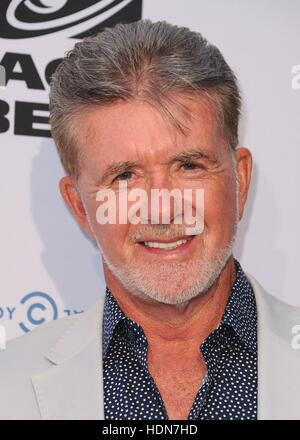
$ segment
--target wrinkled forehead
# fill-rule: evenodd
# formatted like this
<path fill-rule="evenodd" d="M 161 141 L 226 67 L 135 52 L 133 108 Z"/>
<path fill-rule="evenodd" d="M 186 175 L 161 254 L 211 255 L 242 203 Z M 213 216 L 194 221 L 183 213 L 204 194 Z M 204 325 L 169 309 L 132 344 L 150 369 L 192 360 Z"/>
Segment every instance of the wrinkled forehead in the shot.
<path fill-rule="evenodd" d="M 163 160 L 174 154 L 193 149 L 200 149 L 203 153 L 216 159 L 221 157 L 227 150 L 226 142 L 222 134 L 217 107 L 208 96 L 180 96 L 170 102 L 167 108 L 159 108 L 151 102 L 147 102 L 143 100 L 120 101 L 106 106 L 90 106 L 77 115 L 75 124 L 77 132 L 78 144 L 82 161 L 82 166 L 91 166 L 99 161 L 103 164 L 113 161 L 138 160 L 156 163 Z"/>

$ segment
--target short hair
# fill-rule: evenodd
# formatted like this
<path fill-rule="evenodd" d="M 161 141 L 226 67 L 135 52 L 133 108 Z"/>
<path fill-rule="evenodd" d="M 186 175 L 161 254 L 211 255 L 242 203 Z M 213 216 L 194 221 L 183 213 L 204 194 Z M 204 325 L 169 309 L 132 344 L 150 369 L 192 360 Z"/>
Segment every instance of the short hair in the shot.
<path fill-rule="evenodd" d="M 112 28 L 106 28 L 96 35 L 85 38 L 80 42 L 76 43 L 74 48 L 68 52 L 52 76 L 50 91 L 50 120 L 52 136 L 56 144 L 61 161 L 66 173 L 77 180 L 80 174 L 80 153 L 76 139 L 76 131 L 75 116 L 89 106 L 94 105 L 103 106 L 123 100 L 143 99 L 159 107 L 179 129 L 183 129 L 168 109 L 168 103 L 174 103 L 172 96 L 192 92 L 204 95 L 214 102 L 218 117 L 221 122 L 223 135 L 232 152 L 238 144 L 238 125 L 240 113 L 241 99 L 236 77 L 218 49 L 207 41 L 200 33 L 194 32 L 185 27 L 179 27 L 163 21 L 153 23 L 149 20 L 141 20 L 130 24 L 118 24 Z"/>

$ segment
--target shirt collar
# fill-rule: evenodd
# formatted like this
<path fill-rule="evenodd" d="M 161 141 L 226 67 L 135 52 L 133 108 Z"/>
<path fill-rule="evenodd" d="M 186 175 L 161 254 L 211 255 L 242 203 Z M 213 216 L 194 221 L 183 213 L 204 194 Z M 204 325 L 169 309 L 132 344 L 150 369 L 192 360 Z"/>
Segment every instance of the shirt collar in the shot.
<path fill-rule="evenodd" d="M 103 331 L 103 347 L 104 357 L 106 357 L 107 351 L 111 341 L 115 329 L 119 322 L 126 319 L 126 316 L 120 308 L 108 287 L 106 287 L 106 290 L 104 306 Z"/>
<path fill-rule="evenodd" d="M 225 324 L 229 325 L 233 329 L 240 339 L 251 352 L 256 353 L 257 349 L 257 315 L 255 297 L 252 287 L 241 266 L 237 260 L 234 259 L 236 271 L 236 278 L 231 290 L 229 297 L 223 316 L 219 325 L 219 328 Z"/>
<path fill-rule="evenodd" d="M 231 327 L 250 351 L 256 353 L 257 348 L 256 327 L 257 320 L 255 299 L 252 287 L 238 261 L 234 259 L 236 271 L 236 279 L 232 287 L 226 307 L 218 328 L 224 327 L 225 324 Z M 117 303 L 108 287 L 106 287 L 106 291 L 104 307 L 103 332 L 103 345 L 104 357 L 106 357 L 107 351 L 111 341 L 115 329 L 119 322 L 128 320 L 126 316 L 120 308 Z"/>

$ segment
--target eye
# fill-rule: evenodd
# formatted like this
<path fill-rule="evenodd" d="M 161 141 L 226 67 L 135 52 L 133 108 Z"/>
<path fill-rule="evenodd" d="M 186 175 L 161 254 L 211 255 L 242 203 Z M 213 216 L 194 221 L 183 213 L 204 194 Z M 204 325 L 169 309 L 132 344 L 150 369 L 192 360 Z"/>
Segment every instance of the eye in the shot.
<path fill-rule="evenodd" d="M 182 163 L 182 168 L 186 169 L 187 170 L 193 170 L 197 168 L 199 168 L 199 166 L 198 165 L 193 163 L 188 162 L 183 164 Z"/>
<path fill-rule="evenodd" d="M 119 175 L 114 179 L 114 181 L 117 180 L 127 180 L 131 178 L 133 174 L 131 171 L 126 171 Z"/>

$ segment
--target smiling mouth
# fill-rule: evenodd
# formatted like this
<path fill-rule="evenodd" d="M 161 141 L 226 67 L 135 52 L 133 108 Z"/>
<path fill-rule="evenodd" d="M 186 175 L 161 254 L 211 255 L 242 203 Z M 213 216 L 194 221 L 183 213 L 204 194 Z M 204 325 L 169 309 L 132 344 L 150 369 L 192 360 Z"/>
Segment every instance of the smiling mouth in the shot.
<path fill-rule="evenodd" d="M 194 235 L 191 236 L 185 239 L 179 239 L 175 241 L 164 242 L 160 241 L 140 241 L 139 244 L 141 244 L 148 248 L 154 248 L 168 250 L 176 249 L 194 238 Z"/>

